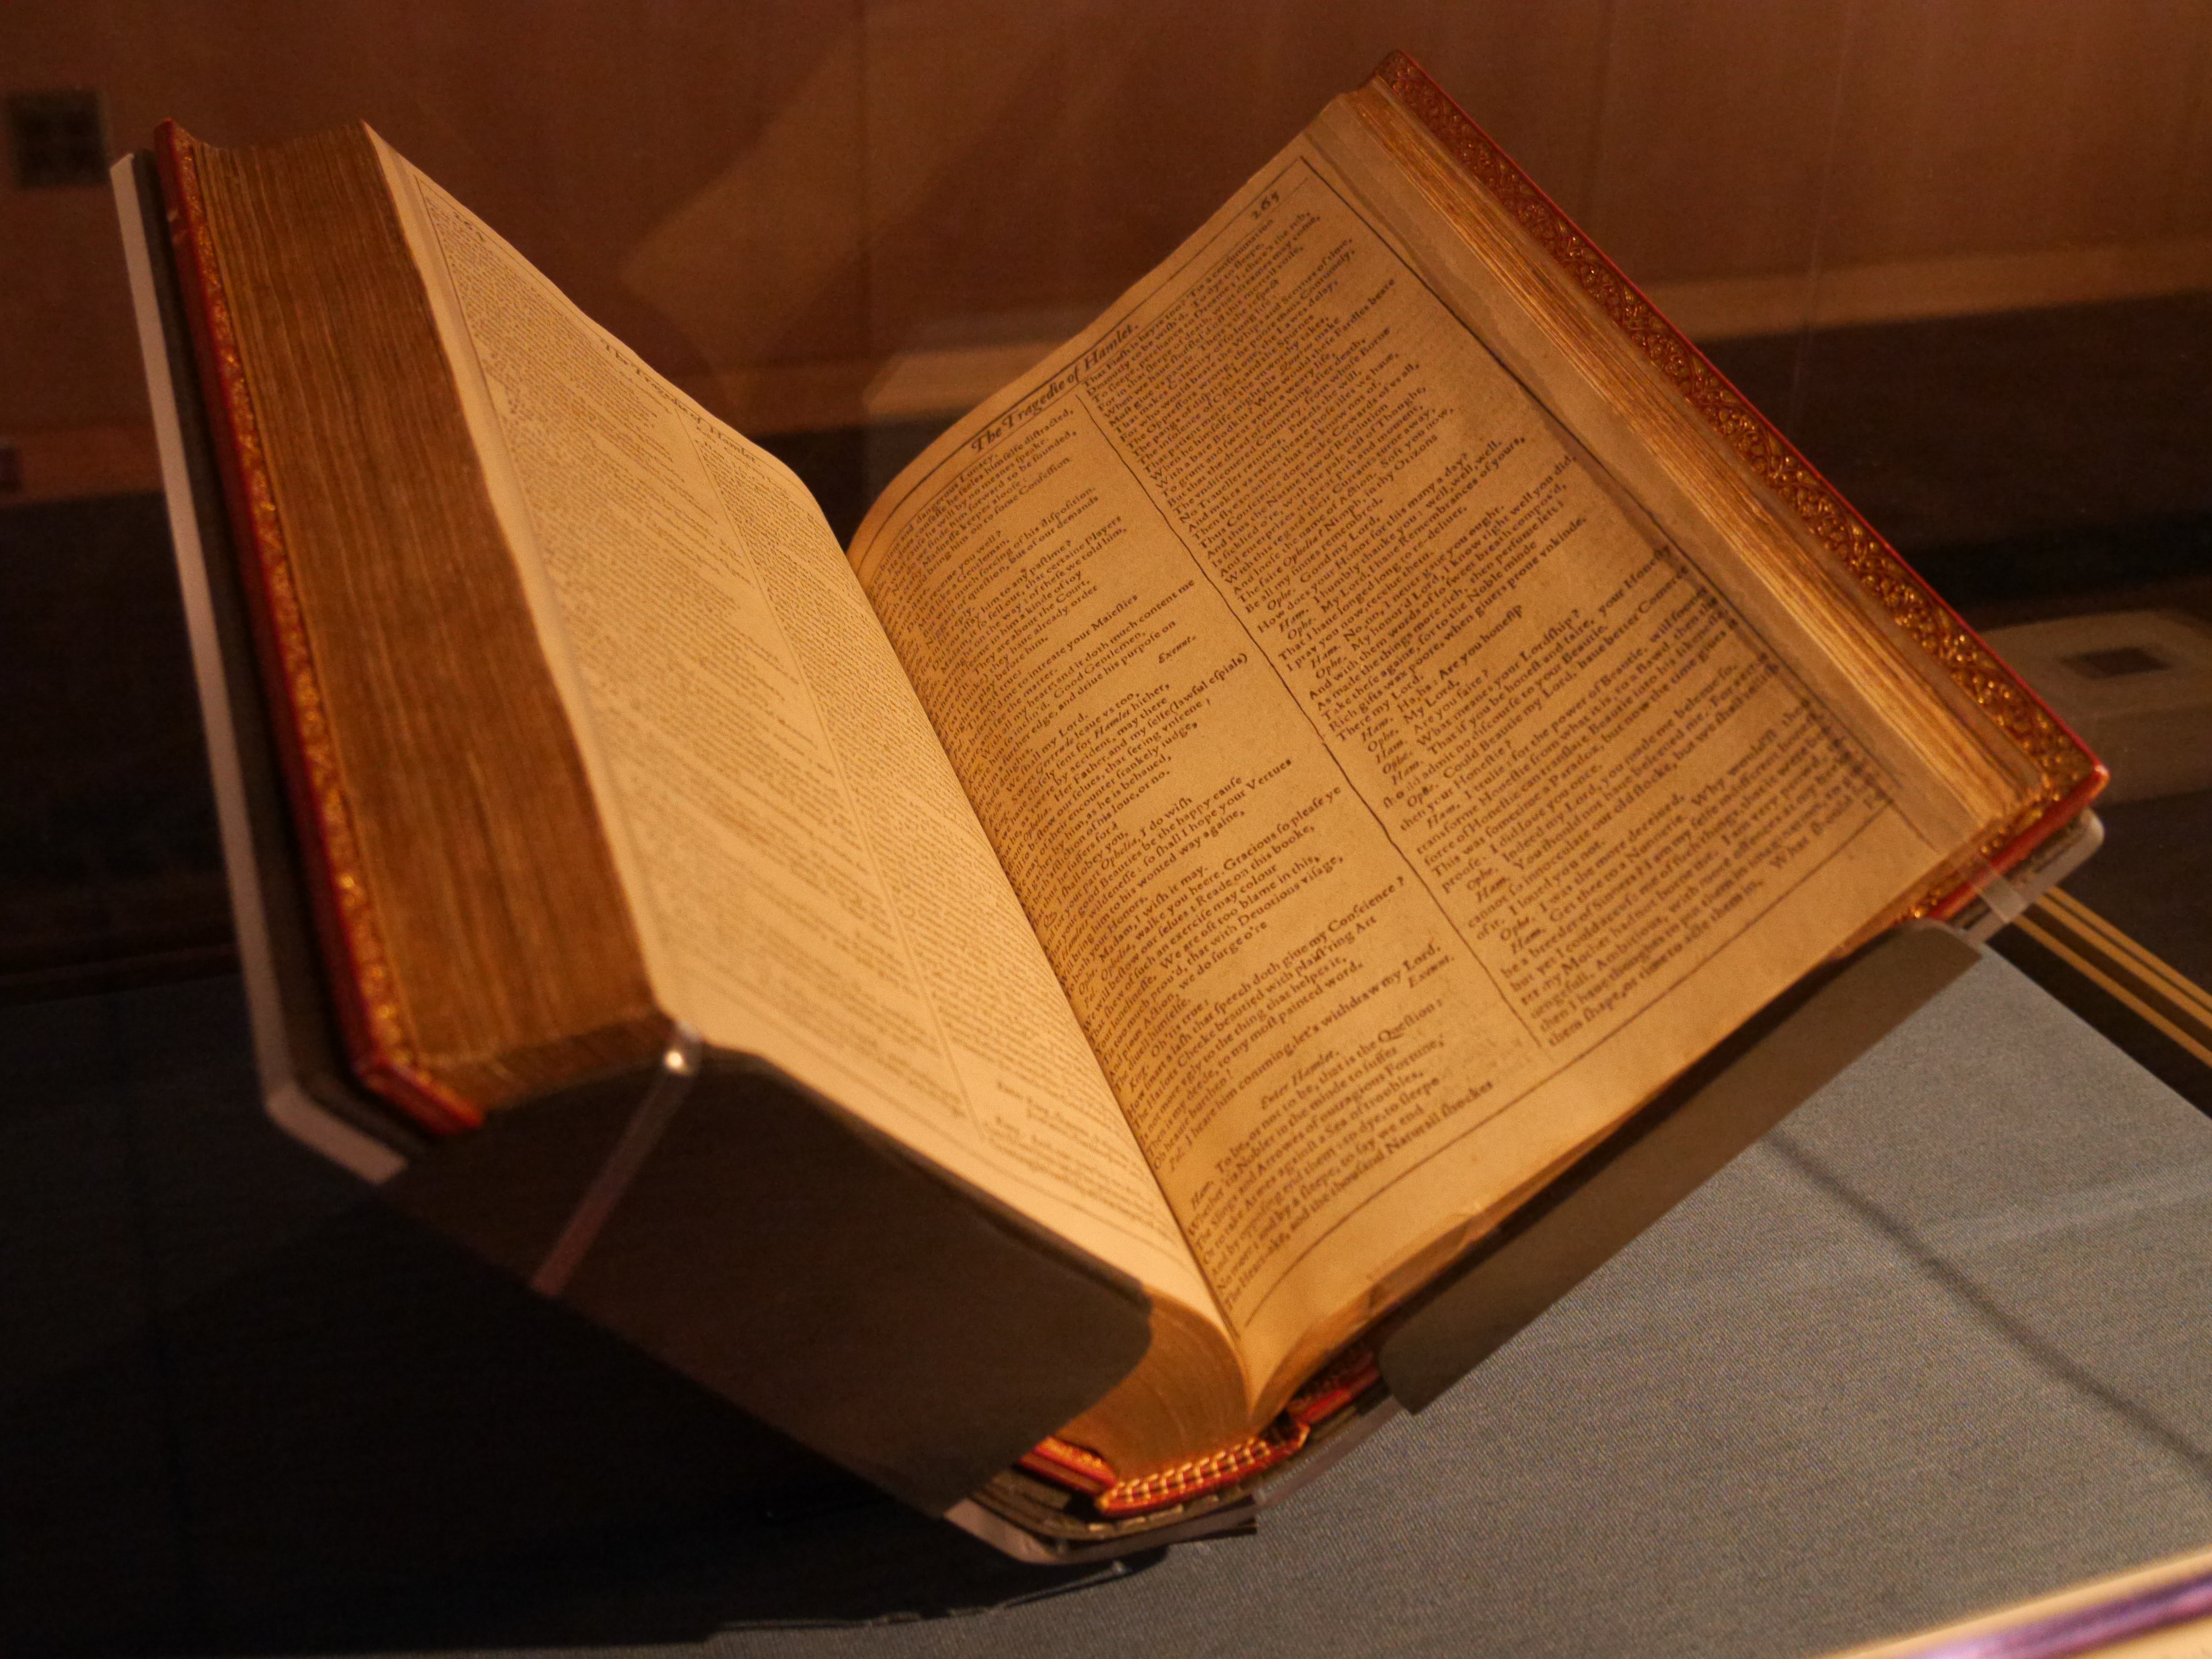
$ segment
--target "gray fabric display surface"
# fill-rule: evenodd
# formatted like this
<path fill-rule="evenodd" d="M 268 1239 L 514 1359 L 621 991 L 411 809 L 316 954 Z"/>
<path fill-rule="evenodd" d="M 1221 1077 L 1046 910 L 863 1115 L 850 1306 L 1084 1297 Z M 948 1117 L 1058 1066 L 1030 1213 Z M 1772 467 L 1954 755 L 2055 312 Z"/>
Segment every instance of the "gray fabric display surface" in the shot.
<path fill-rule="evenodd" d="M 2212 1541 L 2212 1126 L 1997 958 L 1986 959 L 1662 1223 L 1421 1414 L 1400 1418 L 1245 1536 L 1187 1547 L 1102 1583 L 1018 1565 L 747 1427 L 740 1413 L 390 1211 L 263 1118 L 236 981 L 211 981 L 0 1011 L 0 1650 L 88 1656 L 577 1650 L 741 1656 L 1302 1654 L 1805 1655 L 1910 1631 Z M 795 1505 L 744 1498 L 781 1483 L 814 1494 Z M 964 1617 L 897 1619 L 1036 1596 Z"/>
<path fill-rule="evenodd" d="M 1399 1420 L 1249 1538 L 1189 1547 L 1126 1582 L 964 1618 L 859 1630 L 732 1631 L 709 1644 L 715 1655 L 860 1656 L 1226 1654 L 1799 1655 L 1910 1631 L 2212 1540 L 2212 1125 L 1996 959 L 1988 960 L 1421 1416 Z"/>

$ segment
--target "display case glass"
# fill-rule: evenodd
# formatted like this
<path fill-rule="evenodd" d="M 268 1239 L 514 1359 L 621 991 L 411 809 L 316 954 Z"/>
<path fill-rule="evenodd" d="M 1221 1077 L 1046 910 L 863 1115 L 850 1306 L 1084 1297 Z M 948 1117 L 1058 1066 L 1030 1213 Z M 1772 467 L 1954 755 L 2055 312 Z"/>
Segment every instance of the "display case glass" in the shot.
<path fill-rule="evenodd" d="M 1487 1468 L 1586 1435 L 1615 1437 L 1620 1479 L 1498 1480 L 1492 1498 L 1550 1506 L 1489 1593 L 1587 1607 L 1606 1577 L 1577 1547 L 1647 1552 L 1625 1582 L 1656 1583 L 1670 1547 L 1699 1575 L 1638 1626 L 1686 1651 L 1813 1652 L 1931 1625 L 2212 1542 L 2212 1393 L 2200 1379 L 2205 1303 L 2186 1273 L 2212 1139 L 2171 1103 L 2211 1112 L 2212 736 L 2212 9 L 2186 0 L 2015 5 L 2002 0 L 1544 0 L 1508 4 L 815 3 L 88 3 L 0 14 L 0 1223 L 12 1228 L 0 1349 L 0 1646 L 28 1653 L 333 1644 L 384 1586 L 410 1610 L 360 1622 L 370 1642 L 646 1642 L 702 1635 L 718 1622 L 872 1616 L 1000 1601 L 1033 1589 L 798 1461 L 795 1531 L 729 1519 L 730 1494 L 792 1449 L 747 1439 L 667 1379 L 539 1318 L 380 1212 L 258 1119 L 236 988 L 236 949 L 107 165 L 172 118 L 214 145 L 252 145 L 365 120 L 681 390 L 791 465 L 846 538 L 882 488 L 949 424 L 1088 323 L 1392 49 L 1411 55 L 2112 767 L 2102 851 L 2000 935 L 1972 1018 L 2043 1063 L 2045 1147 L 2008 1138 L 1991 1097 L 1921 1152 L 1960 1207 L 1901 1168 L 1869 1103 L 1877 1076 L 1938 1110 L 1944 1065 L 2003 1076 L 2004 1056 L 1917 1035 L 1911 1083 L 1893 1055 L 1674 1230 L 1475 1390 L 1528 1432 Z M 381 1516 L 344 1518 L 367 1476 L 331 1414 L 298 1419 L 318 1486 L 261 1507 L 237 1469 L 283 1473 L 238 1401 L 282 1418 L 326 1380 L 368 1420 L 459 1351 L 471 1399 L 496 1397 L 517 1355 L 600 1381 L 533 1384 L 514 1459 L 405 1466 L 465 1514 L 442 1556 L 370 1481 Z M 1698 1439 L 1686 1341 L 1638 1344 L 1666 1319 L 1723 1350 L 1734 1328 L 1788 1340 L 1787 1300 L 1883 1249 L 1935 1353 L 1981 1366 L 1971 1389 L 1915 1369 L 1910 1342 L 1859 1374 L 1773 1370 L 1793 1403 Z M 1350 1465 L 1331 1523 L 1427 1536 L 1447 1520 Z M 1230 1541 L 1182 1572 L 1224 1607 L 1258 1605 Z M 1466 1410 L 1439 1421 L 1454 1449 L 1382 1467 L 1463 1469 L 1491 1427 Z M 2062 1437 L 2039 1461 L 1963 1426 L 1978 1411 Z M 293 1317 L 334 1282 L 365 1297 L 359 1319 Z M 857 1589 L 818 1564 L 872 1549 L 887 1565 Z M 1414 1586 L 1378 1586 L 1370 1632 L 1394 1631 Z M 1625 1450 L 1646 1433 L 1698 1440 L 1679 1464 Z M 1582 1378 L 1581 1407 L 1539 1397 L 1541 1364 Z M 750 1552 L 763 1567 L 743 1587 L 699 1559 Z M 1790 1238 L 1779 1277 L 1752 1261 L 1765 1224 Z M 2027 1177 L 2060 1144 L 2094 1178 Z M 1888 1443 L 1820 1452 L 1820 1422 Z M 617 1431 L 594 1416 L 598 1386 L 638 1413 Z M 2044 1250 L 2063 1291 L 2015 1296 Z M 586 1419 L 600 1451 L 545 1450 Z M 1359 1620 L 1333 1601 L 1319 1626 L 1348 1641 Z M 1725 1480 L 1765 1518 L 1728 1521 Z M 1861 1571 L 1881 1550 L 1938 1565 Z M 1911 1436 L 1956 1466 L 1914 1470 Z M 2069 1323 L 2093 1294 L 2118 1323 Z M 359 1446 L 406 1442 L 371 1419 Z"/>

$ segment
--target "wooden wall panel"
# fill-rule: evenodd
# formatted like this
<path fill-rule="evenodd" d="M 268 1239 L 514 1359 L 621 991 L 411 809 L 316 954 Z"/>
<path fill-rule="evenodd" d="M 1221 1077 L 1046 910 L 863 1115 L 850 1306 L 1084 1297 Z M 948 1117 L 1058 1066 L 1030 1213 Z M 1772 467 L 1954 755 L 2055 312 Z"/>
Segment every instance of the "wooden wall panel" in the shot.
<path fill-rule="evenodd" d="M 79 0 L 69 7 L 0 6 L 0 80 L 7 89 L 89 84 L 106 95 L 114 139 L 135 144 L 166 114 L 219 143 L 254 143 L 365 118 L 511 238 L 584 306 L 665 370 L 758 428 L 856 418 L 897 355 L 1010 348 L 1072 329 L 1167 252 L 1334 92 L 1356 82 L 1391 46 L 1411 49 L 1642 282 L 1698 285 L 1716 327 L 1755 289 L 1758 317 L 1788 319 L 1813 270 L 1948 260 L 1953 288 L 1983 281 L 1972 258 L 2049 256 L 2094 290 L 2100 249 L 2180 248 L 2130 292 L 2187 277 L 2212 257 L 2212 9 L 2199 0 L 684 0 L 619 7 L 584 0 L 362 0 L 308 8 L 269 0 Z M 112 226 L 99 192 L 22 192 L 0 182 L 0 432 L 131 425 L 145 418 Z M 1911 268 L 1869 287 L 1875 308 L 1911 304 Z"/>
<path fill-rule="evenodd" d="M 1620 0 L 1607 40 L 1604 86 L 1586 228 L 1633 276 L 1645 283 L 1804 270 L 1814 244 L 1829 144 L 1829 127 L 1855 0 L 1709 0 L 1687 7 L 1674 0 Z"/>
<path fill-rule="evenodd" d="M 868 338 L 877 350 L 988 343 L 996 316 L 1020 333 L 1058 331 L 1025 329 L 1020 319 L 1076 302 L 1083 275 L 1073 267 L 1074 204 L 1062 185 L 1070 171 L 1075 87 L 1091 67 L 1071 63 L 1069 23 L 1063 5 L 1036 0 L 906 0 L 864 6 Z"/>
<path fill-rule="evenodd" d="M 1861 0 L 1823 258 L 1830 265 L 2158 240 L 2212 228 L 2198 213 L 2193 224 L 2177 183 L 2193 129 L 2201 128 L 2212 9 L 2195 0 Z"/>
<path fill-rule="evenodd" d="M 106 98 L 113 142 L 140 145 L 164 116 L 220 144 L 253 143 L 363 118 L 498 228 L 591 313 L 672 374 L 728 361 L 781 362 L 865 354 L 855 9 L 805 0 L 611 8 L 579 0 L 394 0 L 304 8 L 277 0 L 83 0 L 69 7 L 0 6 L 0 68 L 8 87 L 96 86 Z M 0 427 L 84 424 L 143 410 L 112 210 L 102 191 L 20 191 L 0 185 Z M 85 298 L 76 315 L 26 314 L 40 282 Z"/>
<path fill-rule="evenodd" d="M 1537 176 L 1575 206 L 1588 193 L 1606 0 L 1548 0 L 1513 9 L 1457 6 L 1435 0 L 1348 8 L 1319 0 L 1218 0 L 1205 6 L 1107 5 L 1079 0 L 871 0 L 866 25 L 871 338 L 884 353 L 997 338 L 1027 327 L 1075 325 L 1163 257 L 1337 92 L 1359 81 L 1393 46 L 1406 46 L 1479 111 Z"/>

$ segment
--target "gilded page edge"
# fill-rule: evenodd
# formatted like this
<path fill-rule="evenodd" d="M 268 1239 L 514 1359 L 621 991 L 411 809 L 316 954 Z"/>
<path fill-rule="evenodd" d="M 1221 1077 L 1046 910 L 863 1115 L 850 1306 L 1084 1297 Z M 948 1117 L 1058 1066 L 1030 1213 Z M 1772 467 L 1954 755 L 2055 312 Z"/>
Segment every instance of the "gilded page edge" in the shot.
<path fill-rule="evenodd" d="M 276 714 L 285 771 L 297 805 L 316 910 L 325 924 L 318 928 L 335 1004 L 359 1075 L 368 1086 L 427 1128 L 445 1134 L 482 1123 L 481 1110 L 427 1072 L 415 1050 L 396 989 L 379 919 L 362 876 L 358 844 L 295 586 L 197 168 L 199 144 L 173 121 L 158 131 L 156 150 L 174 250 L 181 263 L 203 374 L 213 379 L 203 393 L 210 406 L 234 531 L 241 532 L 252 565 L 248 585 L 276 658 L 261 665 L 264 690 Z"/>
<path fill-rule="evenodd" d="M 2042 782 L 2033 799 L 1978 849 L 1979 860 L 1996 873 L 2010 868 L 2094 800 L 2110 778 L 2107 769 L 1772 424 L 1765 419 L 1501 148 L 1406 52 L 1393 52 L 1369 82 L 1390 94 L 1573 280 L 1598 307 L 1909 637 L 1925 652 L 2034 768 Z M 1914 904 L 1911 914 L 1947 918 L 1968 902 L 1984 882 L 1972 878 L 1956 889 L 1930 892 Z"/>

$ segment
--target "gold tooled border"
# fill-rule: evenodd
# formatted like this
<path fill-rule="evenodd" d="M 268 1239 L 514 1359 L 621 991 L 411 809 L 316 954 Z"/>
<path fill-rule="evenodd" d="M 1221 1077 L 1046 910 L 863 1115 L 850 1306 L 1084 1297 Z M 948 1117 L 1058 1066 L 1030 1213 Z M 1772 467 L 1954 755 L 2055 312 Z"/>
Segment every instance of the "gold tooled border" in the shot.
<path fill-rule="evenodd" d="M 1317 1429 L 1347 1409 L 1381 1379 L 1375 1357 L 1364 1348 L 1353 1348 L 1315 1374 L 1273 1420 L 1262 1429 L 1220 1449 L 1143 1476 L 1121 1479 L 1108 1461 L 1091 1449 L 1050 1435 L 1018 1462 L 1020 1467 L 1060 1486 L 1089 1496 L 1101 1516 L 1121 1521 L 1218 1492 L 1275 1468 L 1304 1449 Z"/>
<path fill-rule="evenodd" d="M 417 1119 L 441 1130 L 479 1124 L 482 1112 L 428 1073 L 412 1045 L 375 910 L 362 878 L 361 854 L 315 667 L 197 168 L 197 144 L 172 123 L 162 130 L 163 154 L 170 161 L 179 200 L 173 217 L 190 239 L 198 302 L 229 438 L 228 470 L 241 501 L 258 571 L 258 589 L 276 653 L 276 674 L 287 709 L 301 784 L 318 842 L 336 940 L 328 941 L 343 972 L 335 995 L 357 1010 L 366 1052 L 359 1056 L 364 1081 Z"/>
<path fill-rule="evenodd" d="M 1195 1458 L 1153 1474 L 1119 1481 L 1092 1499 L 1100 1514 L 1112 1519 L 1123 1519 L 1206 1495 L 1269 1470 L 1302 1449 L 1312 1432 L 1307 1425 L 1283 1417 L 1261 1431 L 1212 1454 Z"/>
<path fill-rule="evenodd" d="M 1793 511 L 1845 570 L 1947 673 L 2036 768 L 2042 781 L 2034 799 L 1979 848 L 1981 860 L 1997 871 L 2008 867 L 2089 803 L 2109 776 L 2102 764 L 1772 425 L 1760 415 L 1500 148 L 1404 52 L 1385 58 L 1370 82 L 1386 89 L 1565 270 L 1710 425 Z M 1965 890 L 1931 896 L 1920 910 L 1947 915 L 1970 895 Z"/>

